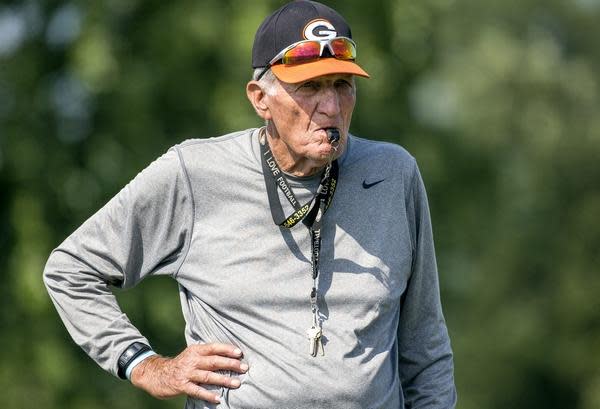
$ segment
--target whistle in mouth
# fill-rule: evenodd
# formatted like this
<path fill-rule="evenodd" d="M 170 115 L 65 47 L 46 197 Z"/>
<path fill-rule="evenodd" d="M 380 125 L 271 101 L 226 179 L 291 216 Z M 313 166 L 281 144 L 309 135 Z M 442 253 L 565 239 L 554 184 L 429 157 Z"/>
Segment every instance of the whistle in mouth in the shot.
<path fill-rule="evenodd" d="M 340 133 L 338 129 L 336 128 L 327 128 L 326 131 L 328 139 L 330 143 L 335 143 L 339 141 L 340 137 Z"/>

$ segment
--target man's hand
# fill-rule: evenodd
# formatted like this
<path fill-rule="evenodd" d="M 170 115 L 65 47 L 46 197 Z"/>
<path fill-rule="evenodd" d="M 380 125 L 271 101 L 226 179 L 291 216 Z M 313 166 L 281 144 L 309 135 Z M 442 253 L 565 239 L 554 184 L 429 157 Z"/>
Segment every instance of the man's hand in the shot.
<path fill-rule="evenodd" d="M 214 372 L 220 370 L 227 370 L 244 373 L 248 370 L 248 366 L 240 361 L 242 354 L 241 350 L 232 345 L 215 343 L 211 344 L 191 345 L 174 358 L 167 358 L 156 355 L 149 357 L 136 366 L 131 373 L 131 382 L 137 387 L 141 388 L 156 398 L 165 399 L 185 394 L 193 398 L 215 403 L 221 402 L 219 396 L 205 389 L 200 385 L 218 385 L 230 388 L 237 388 L 241 385 L 238 379 L 222 375 Z"/>

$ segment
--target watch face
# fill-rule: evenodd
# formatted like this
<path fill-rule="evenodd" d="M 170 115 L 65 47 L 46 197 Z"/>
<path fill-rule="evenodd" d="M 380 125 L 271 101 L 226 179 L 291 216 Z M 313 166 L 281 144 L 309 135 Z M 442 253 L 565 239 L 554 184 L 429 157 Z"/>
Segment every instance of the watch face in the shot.
<path fill-rule="evenodd" d="M 151 351 L 151 348 L 149 346 L 139 342 L 135 342 L 128 347 L 121 355 L 118 360 L 118 376 L 123 379 L 126 379 L 125 373 L 127 368 L 133 359 L 147 351 Z"/>

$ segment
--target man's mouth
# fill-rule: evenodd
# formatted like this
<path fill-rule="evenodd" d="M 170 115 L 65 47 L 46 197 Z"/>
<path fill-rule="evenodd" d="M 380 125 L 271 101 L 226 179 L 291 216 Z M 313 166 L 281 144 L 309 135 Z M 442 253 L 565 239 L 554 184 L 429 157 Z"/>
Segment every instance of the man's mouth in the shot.
<path fill-rule="evenodd" d="M 325 131 L 327 135 L 328 141 L 332 144 L 339 142 L 340 136 L 340 132 L 338 128 L 331 127 L 329 128 L 325 128 Z"/>

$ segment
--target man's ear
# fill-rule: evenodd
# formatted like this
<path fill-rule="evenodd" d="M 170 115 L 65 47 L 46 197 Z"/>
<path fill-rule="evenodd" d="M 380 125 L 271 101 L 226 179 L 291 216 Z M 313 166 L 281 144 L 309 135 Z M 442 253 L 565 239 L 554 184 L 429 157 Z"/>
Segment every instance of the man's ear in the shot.
<path fill-rule="evenodd" d="M 247 96 L 250 102 L 254 108 L 256 112 L 262 119 L 267 120 L 272 119 L 271 114 L 269 108 L 267 104 L 268 95 L 260 84 L 256 81 L 252 80 L 247 83 L 246 90 Z"/>

